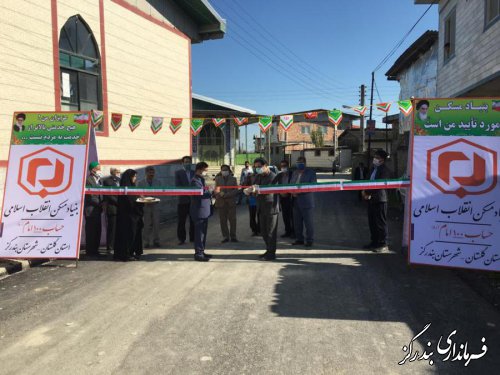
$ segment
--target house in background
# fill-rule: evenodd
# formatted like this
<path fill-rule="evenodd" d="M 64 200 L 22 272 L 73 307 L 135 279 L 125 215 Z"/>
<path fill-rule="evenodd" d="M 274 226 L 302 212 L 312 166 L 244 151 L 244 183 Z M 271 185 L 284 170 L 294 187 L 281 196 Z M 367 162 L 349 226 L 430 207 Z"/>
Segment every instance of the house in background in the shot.
<path fill-rule="evenodd" d="M 439 0 L 439 23 L 438 54 L 437 97 L 473 97 L 498 96 L 500 92 L 500 50 L 498 46 L 500 39 L 500 7 L 499 0 Z M 430 4 L 436 2 L 431 0 L 415 0 L 415 4 Z"/>
<path fill-rule="evenodd" d="M 142 178 L 145 165 L 156 165 L 158 176 L 165 185 L 173 183 L 173 172 L 182 155 L 191 154 L 191 134 L 187 121 L 175 135 L 170 132 L 168 122 L 170 117 L 191 118 L 191 45 L 207 40 L 224 38 L 226 23 L 206 0 L 135 0 L 35 1 L 19 0 L 2 2 L 2 57 L 0 65 L 0 185 L 3 190 L 7 161 L 13 112 L 18 111 L 74 111 L 96 109 L 104 111 L 104 121 L 97 131 L 97 150 L 106 175 L 111 166 L 138 169 Z M 166 117 L 163 129 L 155 136 L 150 128 L 152 116 Z M 123 113 L 123 125 L 115 132 L 110 126 L 111 113 Z M 143 115 L 141 125 L 132 133 L 128 127 L 130 115 Z"/>

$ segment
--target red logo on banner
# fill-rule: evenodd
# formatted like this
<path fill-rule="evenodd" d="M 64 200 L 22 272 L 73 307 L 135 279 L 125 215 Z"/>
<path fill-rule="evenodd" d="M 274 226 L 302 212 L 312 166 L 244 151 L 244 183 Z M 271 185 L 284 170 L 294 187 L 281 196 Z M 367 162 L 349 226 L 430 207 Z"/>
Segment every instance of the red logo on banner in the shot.
<path fill-rule="evenodd" d="M 469 141 L 465 139 L 460 139 L 455 141 L 445 144 L 427 151 L 427 180 L 434 186 L 442 192 L 446 194 L 456 194 L 460 199 L 468 195 L 479 195 L 491 191 L 497 185 L 497 152 L 493 150 Z"/>
<path fill-rule="evenodd" d="M 67 190 L 70 186 L 72 179 L 74 158 L 50 147 L 45 148 L 22 157 L 20 160 L 20 165 L 18 179 L 18 183 L 29 195 L 38 195 L 44 198 L 48 195 L 54 195 L 59 194 Z"/>

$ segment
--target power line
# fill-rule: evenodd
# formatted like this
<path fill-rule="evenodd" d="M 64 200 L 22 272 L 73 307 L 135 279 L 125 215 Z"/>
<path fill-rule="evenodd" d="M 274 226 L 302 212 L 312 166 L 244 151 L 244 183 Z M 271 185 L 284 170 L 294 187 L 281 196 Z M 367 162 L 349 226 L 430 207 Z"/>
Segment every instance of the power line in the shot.
<path fill-rule="evenodd" d="M 382 60 L 376 67 L 373 71 L 374 72 L 375 72 L 381 68 L 397 50 L 404 42 L 406 39 L 415 28 L 417 25 L 423 18 L 435 3 L 436 1 L 437 0 L 433 0 L 431 4 L 429 6 L 415 23 L 410 29 L 389 53 Z"/>

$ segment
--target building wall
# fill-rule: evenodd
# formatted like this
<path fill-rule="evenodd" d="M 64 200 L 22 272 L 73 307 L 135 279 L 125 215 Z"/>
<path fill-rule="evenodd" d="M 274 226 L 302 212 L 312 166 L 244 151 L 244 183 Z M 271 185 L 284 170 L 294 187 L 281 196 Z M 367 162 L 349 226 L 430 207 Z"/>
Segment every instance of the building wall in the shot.
<path fill-rule="evenodd" d="M 106 169 L 111 165 L 142 168 L 148 164 L 160 165 L 165 182 L 171 178 L 173 167 L 168 165 L 190 152 L 189 124 L 185 123 L 174 136 L 168 128 L 168 117 L 191 117 L 191 43 L 189 38 L 169 26 L 168 19 L 163 22 L 154 22 L 139 8 L 131 7 L 123 0 L 44 0 L 35 2 L 21 0 L 2 3 L 2 58 L 0 62 L 0 170 L 0 196 L 3 196 L 4 175 L 7 162 L 13 111 L 53 111 L 60 105 L 59 70 L 53 67 L 58 60 L 58 43 L 59 33 L 64 24 L 71 16 L 80 15 L 89 26 L 97 42 L 103 66 L 103 104 L 106 117 L 105 130 L 97 139 L 98 155 Z M 124 113 L 123 126 L 115 133 L 108 124 L 111 112 Z M 150 131 L 151 115 L 166 117 L 163 129 L 156 136 Z M 132 133 L 127 125 L 131 114 L 144 115 L 141 126 Z"/>
<path fill-rule="evenodd" d="M 475 84 L 500 71 L 500 49 L 497 44 L 500 39 L 500 21 L 485 30 L 485 0 L 449 0 L 439 2 L 439 40 L 438 67 L 439 71 L 437 83 L 437 96 L 442 97 L 453 97 Z M 456 9 L 456 37 L 455 56 L 445 64 L 443 56 L 444 38 L 444 21 L 453 9 Z"/>

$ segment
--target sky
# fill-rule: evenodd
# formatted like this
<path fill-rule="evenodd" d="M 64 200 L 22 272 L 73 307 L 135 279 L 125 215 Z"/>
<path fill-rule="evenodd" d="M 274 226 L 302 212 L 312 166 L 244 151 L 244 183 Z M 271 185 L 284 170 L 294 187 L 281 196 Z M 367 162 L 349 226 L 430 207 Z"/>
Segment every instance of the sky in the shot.
<path fill-rule="evenodd" d="M 228 23 L 224 39 L 206 41 L 192 46 L 193 92 L 254 110 L 263 115 L 274 115 L 322 108 L 327 109 L 342 109 L 342 105 L 359 105 L 359 85 L 366 84 L 366 104 L 370 99 L 371 73 L 404 36 L 425 11 L 429 5 L 415 5 L 413 0 L 210 0 L 211 4 Z M 434 5 L 387 62 L 375 72 L 375 79 L 378 90 L 374 90 L 374 102 L 396 101 L 399 96 L 399 83 L 386 80 L 385 73 L 406 48 L 428 29 L 438 30 L 438 8 Z M 374 110 L 377 125 L 381 124 L 381 112 Z M 256 126 L 249 126 L 249 138 L 258 131 Z M 397 107 L 393 106 L 390 113 L 398 113 Z"/>

